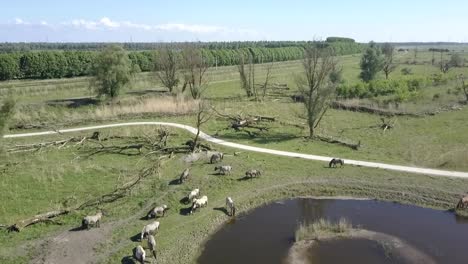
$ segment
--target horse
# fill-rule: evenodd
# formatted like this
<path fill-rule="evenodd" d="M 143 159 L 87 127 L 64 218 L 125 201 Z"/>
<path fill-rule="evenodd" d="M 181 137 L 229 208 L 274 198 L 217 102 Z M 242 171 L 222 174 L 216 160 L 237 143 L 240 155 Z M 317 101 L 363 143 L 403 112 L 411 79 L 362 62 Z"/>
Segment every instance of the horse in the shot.
<path fill-rule="evenodd" d="M 102 217 L 103 214 L 102 211 L 100 211 L 95 215 L 87 216 L 83 218 L 82 223 L 82 228 L 85 228 L 89 230 L 91 225 L 95 225 L 94 226 L 99 228 L 100 226 L 100 221 Z"/>
<path fill-rule="evenodd" d="M 461 198 L 460 199 L 456 207 L 456 209 L 464 209 L 468 207 L 468 195 L 466 195 Z"/>
<path fill-rule="evenodd" d="M 210 163 L 212 164 L 220 162 L 224 158 L 224 154 L 220 152 L 213 154 L 210 159 Z"/>
<path fill-rule="evenodd" d="M 139 245 L 135 248 L 134 253 L 134 258 L 139 262 L 142 264 L 145 262 L 146 254 L 146 253 L 142 246 L 140 245 Z"/>
<path fill-rule="evenodd" d="M 340 167 L 342 167 L 344 165 L 344 161 L 341 159 L 337 158 L 333 158 L 329 163 L 329 168 L 335 167 L 336 168 L 338 163 L 339 165 L 340 163 Z"/>
<path fill-rule="evenodd" d="M 226 200 L 226 209 L 228 213 L 229 216 L 235 216 L 236 209 L 233 199 L 231 197 L 227 197 Z"/>
<path fill-rule="evenodd" d="M 156 207 L 151 210 L 150 211 L 147 216 L 148 219 L 162 215 L 162 217 L 164 217 L 167 210 L 171 209 L 166 206 L 168 205 L 163 205 L 161 206 Z"/>
<path fill-rule="evenodd" d="M 148 242 L 149 248 L 153 255 L 155 259 L 157 258 L 156 255 L 156 241 L 153 235 L 148 235 Z"/>
<path fill-rule="evenodd" d="M 261 176 L 261 174 L 260 170 L 255 169 L 251 169 L 247 171 L 246 170 L 245 177 L 248 178 L 252 179 L 253 177 L 257 177 Z"/>
<path fill-rule="evenodd" d="M 188 168 L 186 168 L 181 174 L 179 178 L 179 183 L 181 184 L 190 177 L 190 169 Z"/>
<path fill-rule="evenodd" d="M 199 199 L 194 199 L 194 201 L 191 208 L 190 214 L 194 214 L 193 213 L 197 208 L 201 208 L 202 207 L 207 206 L 208 202 L 208 198 L 205 194 L 205 196 L 203 196 Z"/>
<path fill-rule="evenodd" d="M 188 201 L 187 203 L 191 202 L 195 201 L 193 200 L 199 196 L 200 191 L 197 187 L 196 189 L 192 190 L 187 197 L 187 201 Z"/>
<path fill-rule="evenodd" d="M 229 176 L 232 170 L 232 167 L 230 166 L 226 166 L 226 165 L 224 166 L 216 166 L 214 170 L 214 171 L 218 171 L 219 169 L 219 173 L 223 175 L 224 175 L 228 174 Z"/>
<path fill-rule="evenodd" d="M 154 233 L 154 232 L 159 230 L 160 222 L 156 221 L 153 222 L 143 227 L 141 234 L 141 240 L 140 238 L 141 242 L 145 236 Z"/>

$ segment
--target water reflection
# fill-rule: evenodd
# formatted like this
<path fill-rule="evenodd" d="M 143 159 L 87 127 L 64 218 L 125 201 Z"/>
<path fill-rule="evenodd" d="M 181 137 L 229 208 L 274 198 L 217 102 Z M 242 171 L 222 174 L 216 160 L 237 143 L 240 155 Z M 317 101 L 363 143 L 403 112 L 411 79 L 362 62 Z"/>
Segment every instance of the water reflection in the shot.
<path fill-rule="evenodd" d="M 452 213 L 393 203 L 368 200 L 329 200 L 295 199 L 268 205 L 257 209 L 247 215 L 239 217 L 234 224 L 227 225 L 218 232 L 208 241 L 198 262 L 203 264 L 234 263 L 282 263 L 293 242 L 294 232 L 300 222 L 312 222 L 323 217 L 336 222 L 342 217 L 347 218 L 352 224 L 373 231 L 385 233 L 401 238 L 432 257 L 439 263 L 468 263 L 468 251 L 466 247 L 468 243 L 468 228 L 467 221 L 456 216 Z M 356 262 L 349 256 L 347 263 L 367 263 L 365 262 Z"/>

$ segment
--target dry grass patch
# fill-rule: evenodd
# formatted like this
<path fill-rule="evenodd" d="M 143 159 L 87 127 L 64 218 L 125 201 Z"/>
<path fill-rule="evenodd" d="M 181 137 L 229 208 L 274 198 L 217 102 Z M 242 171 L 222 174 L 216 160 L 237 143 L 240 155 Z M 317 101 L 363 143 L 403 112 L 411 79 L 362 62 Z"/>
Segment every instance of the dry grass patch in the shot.
<path fill-rule="evenodd" d="M 320 237 L 326 236 L 332 234 L 340 235 L 344 235 L 348 233 L 352 228 L 351 224 L 346 218 L 341 218 L 337 223 L 333 223 L 328 220 L 323 219 L 319 219 L 319 220 L 311 224 L 307 224 L 303 223 L 299 226 L 295 233 L 295 241 L 297 242 L 305 240 L 313 240 L 320 239 Z"/>
<path fill-rule="evenodd" d="M 94 114 L 97 119 L 107 119 L 113 117 L 125 115 L 148 114 L 152 113 L 176 115 L 180 115 L 193 113 L 197 107 L 199 101 L 195 100 L 187 99 L 183 97 L 173 97 L 167 96 L 165 97 L 155 97 L 136 99 L 129 103 L 108 105 L 104 105 L 97 108 Z"/>

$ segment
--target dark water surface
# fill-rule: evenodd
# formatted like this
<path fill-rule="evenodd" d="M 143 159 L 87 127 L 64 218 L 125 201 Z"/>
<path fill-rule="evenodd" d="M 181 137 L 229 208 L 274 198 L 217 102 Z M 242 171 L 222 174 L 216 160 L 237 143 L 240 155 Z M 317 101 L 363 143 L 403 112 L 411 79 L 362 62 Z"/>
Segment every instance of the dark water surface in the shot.
<path fill-rule="evenodd" d="M 396 262 L 395 258 L 391 256 L 391 254 L 385 251 L 383 247 L 378 242 L 364 239 L 342 239 L 339 240 L 320 242 L 315 245 L 314 246 L 307 257 L 310 263 L 348 263 L 351 258 L 354 263 L 374 263 L 385 264 L 404 263 L 402 262 Z"/>
<path fill-rule="evenodd" d="M 255 263 L 259 264 L 282 263 L 294 241 L 294 233 L 298 225 L 302 222 L 314 222 L 322 217 L 336 223 L 342 216 L 350 221 L 354 227 L 358 227 L 395 236 L 406 241 L 433 258 L 437 263 L 468 264 L 468 221 L 457 217 L 453 213 L 393 203 L 368 200 L 334 200 L 294 199 L 272 204 L 256 209 L 247 215 L 238 217 L 235 223 L 226 225 L 219 231 L 206 243 L 204 251 L 197 262 L 203 264 Z M 350 245 L 349 241 L 344 241 L 337 244 L 341 249 L 343 254 L 332 246 L 324 243 L 319 252 L 315 250 L 310 253 L 323 259 L 320 263 L 345 263 L 349 264 L 384 263 L 381 252 L 372 247 L 372 241 L 367 245 L 363 241 Z M 378 257 L 383 261 L 375 262 Z M 343 251 L 347 247 L 352 250 Z"/>

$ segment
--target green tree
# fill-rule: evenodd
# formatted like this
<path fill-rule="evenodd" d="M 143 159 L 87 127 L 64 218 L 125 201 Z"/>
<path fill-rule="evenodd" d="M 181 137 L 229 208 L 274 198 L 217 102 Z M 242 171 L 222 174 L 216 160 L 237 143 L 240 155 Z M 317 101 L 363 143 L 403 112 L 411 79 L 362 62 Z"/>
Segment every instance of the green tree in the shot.
<path fill-rule="evenodd" d="M 464 61 L 463 57 L 460 54 L 456 53 L 452 55 L 449 63 L 450 63 L 451 66 L 456 67 L 463 67 L 464 65 Z"/>
<path fill-rule="evenodd" d="M 0 54 L 0 80 L 9 80 L 18 77 L 20 73 L 18 61 L 16 59 L 13 55 L 14 54 Z"/>
<path fill-rule="evenodd" d="M 107 96 L 111 98 L 117 97 L 122 89 L 130 83 L 132 75 L 132 64 L 127 54 L 123 48 L 115 45 L 112 45 L 105 48 L 98 54 L 92 67 L 91 72 L 94 77 L 91 81 L 91 85 L 99 96 Z"/>
<path fill-rule="evenodd" d="M 381 71 L 383 66 L 383 59 L 381 53 L 381 51 L 372 41 L 369 46 L 365 51 L 362 57 L 360 62 L 360 66 L 361 70 L 360 77 L 363 81 L 368 82 L 374 79 L 377 73 Z"/>
<path fill-rule="evenodd" d="M 0 108 L 0 140 L 2 136 L 4 131 L 7 126 L 9 120 L 13 113 L 15 105 L 15 101 L 13 99 L 9 98 L 4 100 L 3 103 Z"/>

